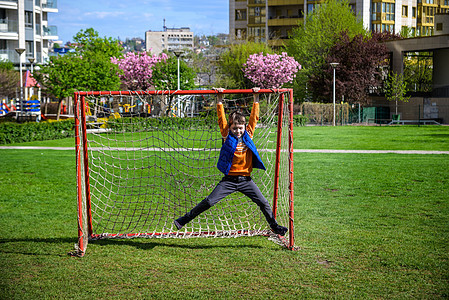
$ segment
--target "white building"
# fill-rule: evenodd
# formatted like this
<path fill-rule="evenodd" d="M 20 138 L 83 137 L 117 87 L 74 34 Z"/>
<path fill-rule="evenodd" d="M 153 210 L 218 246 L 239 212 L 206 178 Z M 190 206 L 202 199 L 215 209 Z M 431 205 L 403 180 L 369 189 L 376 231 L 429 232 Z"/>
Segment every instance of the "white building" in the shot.
<path fill-rule="evenodd" d="M 23 64 L 30 64 L 29 59 L 33 58 L 35 63 L 43 63 L 48 61 L 49 53 L 49 41 L 58 39 L 57 32 L 57 27 L 49 25 L 48 18 L 49 13 L 58 13 L 57 0 L 0 0 L 0 59 L 6 59 L 17 65 L 19 64 L 19 56 L 14 49 L 21 48 L 25 49 L 25 53 L 20 56 Z"/>
<path fill-rule="evenodd" d="M 146 51 L 151 51 L 152 54 L 160 54 L 163 50 L 167 50 L 171 52 L 177 50 L 182 50 L 187 49 L 193 51 L 194 47 L 194 33 L 188 27 L 174 28 L 167 28 L 164 26 L 164 31 L 146 31 L 145 36 L 145 43 Z"/>

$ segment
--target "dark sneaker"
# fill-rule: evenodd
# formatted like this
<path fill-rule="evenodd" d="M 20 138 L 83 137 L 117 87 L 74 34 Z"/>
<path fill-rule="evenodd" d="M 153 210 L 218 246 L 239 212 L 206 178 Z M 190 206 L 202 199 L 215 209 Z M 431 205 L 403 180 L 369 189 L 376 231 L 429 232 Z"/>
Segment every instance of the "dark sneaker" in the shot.
<path fill-rule="evenodd" d="M 286 227 L 278 225 L 277 225 L 273 227 L 272 226 L 272 231 L 276 234 L 283 236 L 285 235 L 288 230 Z"/>
<path fill-rule="evenodd" d="M 175 219 L 174 223 L 178 230 L 179 230 L 184 226 L 182 225 L 176 220 Z"/>

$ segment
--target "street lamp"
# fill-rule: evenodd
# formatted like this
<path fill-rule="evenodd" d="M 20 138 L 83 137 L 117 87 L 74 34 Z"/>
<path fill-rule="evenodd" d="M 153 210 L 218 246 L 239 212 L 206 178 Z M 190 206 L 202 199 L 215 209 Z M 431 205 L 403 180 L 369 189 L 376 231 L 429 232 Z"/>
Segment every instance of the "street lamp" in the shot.
<path fill-rule="evenodd" d="M 21 114 L 23 117 L 23 85 L 22 66 L 22 61 L 21 56 L 25 51 L 27 49 L 21 48 L 15 48 L 15 50 L 19 55 L 19 64 L 20 82 L 20 104 Z"/>
<path fill-rule="evenodd" d="M 31 73 L 33 73 L 33 67 L 35 60 L 35 58 L 28 58 L 29 63 L 30 61 L 31 67 Z"/>
<path fill-rule="evenodd" d="M 174 50 L 173 52 L 174 54 L 177 58 L 177 90 L 180 90 L 180 59 L 179 59 L 183 52 L 182 50 Z"/>
<path fill-rule="evenodd" d="M 335 100 L 335 72 L 336 72 L 335 70 L 339 63 L 334 62 L 329 64 L 333 67 L 333 126 L 337 125 L 336 124 L 336 120 L 335 119 L 336 115 Z"/>

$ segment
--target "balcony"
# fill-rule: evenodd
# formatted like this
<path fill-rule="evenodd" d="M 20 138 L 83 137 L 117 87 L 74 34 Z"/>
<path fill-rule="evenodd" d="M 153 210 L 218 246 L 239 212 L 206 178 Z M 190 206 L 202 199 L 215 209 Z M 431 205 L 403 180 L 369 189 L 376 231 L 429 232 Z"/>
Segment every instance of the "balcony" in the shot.
<path fill-rule="evenodd" d="M 0 8 L 13 9 L 18 9 L 18 5 L 17 0 L 0 0 Z"/>
<path fill-rule="evenodd" d="M 0 50 L 0 60 L 8 60 L 15 64 L 19 64 L 19 56 L 15 50 Z M 24 63 L 24 60 L 23 61 Z"/>
<path fill-rule="evenodd" d="M 56 39 L 58 38 L 57 27 L 58 26 L 43 26 L 43 37 L 46 39 Z"/>
<path fill-rule="evenodd" d="M 57 4 L 57 0 L 47 0 L 46 3 L 42 3 L 42 9 L 47 12 L 58 12 Z"/>
<path fill-rule="evenodd" d="M 304 5 L 304 4 L 303 0 L 302 3 L 298 3 L 298 1 L 296 0 L 268 0 L 268 6 L 278 6 L 295 5 Z"/>
<path fill-rule="evenodd" d="M 299 14 L 298 16 L 292 16 L 288 17 L 286 16 L 274 17 L 268 20 L 268 26 L 297 26 L 299 22 L 303 20 L 303 18 L 300 18 Z"/>
<path fill-rule="evenodd" d="M 17 33 L 18 31 L 18 22 L 14 20 L 0 19 L 0 33 Z"/>

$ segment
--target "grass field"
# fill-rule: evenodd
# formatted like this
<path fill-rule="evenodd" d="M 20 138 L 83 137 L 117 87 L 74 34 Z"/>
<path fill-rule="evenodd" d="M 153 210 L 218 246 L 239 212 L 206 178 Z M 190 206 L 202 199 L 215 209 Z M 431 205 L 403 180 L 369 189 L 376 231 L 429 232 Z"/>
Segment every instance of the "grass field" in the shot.
<path fill-rule="evenodd" d="M 397 299 L 413 298 L 430 299 L 448 299 L 449 293 L 449 155 L 295 153 L 295 219 L 297 251 L 288 251 L 263 237 L 228 239 L 157 239 L 103 240 L 90 243 L 85 258 L 75 258 L 67 255 L 77 240 L 75 185 L 75 158 L 73 151 L 0 149 L 0 299 L 162 299 L 219 298 L 287 299 L 310 298 Z M 397 127 L 313 127 L 295 128 L 295 149 L 449 150 L 449 127 L 431 126 L 401 126 Z M 73 146 L 74 140 L 66 140 L 28 143 L 34 146 Z"/>
<path fill-rule="evenodd" d="M 375 126 L 338 126 L 334 127 L 322 126 L 314 127 L 294 127 L 294 133 L 295 149 L 335 149 L 368 150 L 432 150 L 449 151 L 449 126 L 385 126 L 381 127 Z M 74 138 L 66 138 L 68 139 L 38 142 L 31 142 L 16 144 L 4 145 L 7 146 L 37 146 L 60 147 L 74 147 Z"/>

